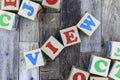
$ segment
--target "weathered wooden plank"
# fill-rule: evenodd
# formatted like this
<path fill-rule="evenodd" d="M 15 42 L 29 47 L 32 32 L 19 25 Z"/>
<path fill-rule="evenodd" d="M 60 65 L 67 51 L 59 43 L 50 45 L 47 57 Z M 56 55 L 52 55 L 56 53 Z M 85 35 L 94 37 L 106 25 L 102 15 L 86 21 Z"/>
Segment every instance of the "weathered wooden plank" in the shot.
<path fill-rule="evenodd" d="M 39 42 L 40 38 L 39 40 L 39 21 L 33 21 L 26 19 L 22 17 L 21 16 L 20 23 L 20 41 L 23 42 Z"/>
<path fill-rule="evenodd" d="M 91 37 L 89 37 L 83 33 L 81 31 L 81 42 L 82 40 L 80 50 L 82 52 L 101 52 L 101 24 L 99 27 Z M 86 13 L 84 12 L 89 12 L 91 14 L 96 18 L 101 21 L 101 0 L 91 0 L 93 1 L 89 0 L 81 0 L 81 10 L 80 8 L 81 12 L 81 16 L 82 16 Z"/>
<path fill-rule="evenodd" d="M 37 68 L 35 68 L 27 70 L 26 67 L 24 56 L 24 54 L 23 53 L 30 50 L 38 49 L 39 47 L 38 43 L 36 42 L 20 42 L 19 45 L 20 50 L 19 55 L 20 55 L 19 62 L 19 80 L 39 80 L 39 67 Z"/>

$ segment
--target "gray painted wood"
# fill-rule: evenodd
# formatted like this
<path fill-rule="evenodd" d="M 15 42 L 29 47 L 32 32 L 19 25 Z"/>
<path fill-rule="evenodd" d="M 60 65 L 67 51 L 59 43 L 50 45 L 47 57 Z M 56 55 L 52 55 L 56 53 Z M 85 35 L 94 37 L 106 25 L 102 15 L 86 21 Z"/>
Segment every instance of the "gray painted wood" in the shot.
<path fill-rule="evenodd" d="M 80 50 L 82 52 L 101 52 L 101 24 L 99 27 L 91 37 L 88 37 L 88 36 L 81 32 L 81 42 L 82 40 Z M 96 18 L 101 21 L 101 14 L 102 16 L 101 11 L 101 0 L 81 0 L 81 9 L 80 7 L 81 13 L 81 19 L 82 17 L 85 13 L 85 12 L 89 12 L 91 14 Z"/>
<path fill-rule="evenodd" d="M 39 47 L 39 46 L 37 42 L 20 42 L 19 45 L 20 52 L 19 53 L 20 56 L 19 61 L 19 80 L 39 80 L 39 67 L 31 69 L 27 70 L 29 69 L 26 69 L 25 59 L 24 58 L 24 53 L 23 55 L 24 52 L 36 49 L 40 48 Z M 15 79 L 14 78 L 14 80 L 15 80 Z"/>

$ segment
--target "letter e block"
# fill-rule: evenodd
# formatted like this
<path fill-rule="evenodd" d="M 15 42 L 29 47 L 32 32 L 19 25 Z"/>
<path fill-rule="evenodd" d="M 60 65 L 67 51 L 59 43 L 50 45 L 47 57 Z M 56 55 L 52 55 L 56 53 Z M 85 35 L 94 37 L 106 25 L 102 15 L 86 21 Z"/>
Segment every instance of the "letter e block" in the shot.
<path fill-rule="evenodd" d="M 46 61 L 40 49 L 36 49 L 36 50 L 29 51 L 24 53 L 25 60 L 27 68 L 28 69 L 36 67 L 43 66 L 46 64 Z"/>
<path fill-rule="evenodd" d="M 60 33 L 65 47 L 68 46 L 79 43 L 81 42 L 78 31 L 76 26 L 74 26 L 69 28 L 61 30 L 60 29 Z"/>
<path fill-rule="evenodd" d="M 47 54 L 53 61 L 57 56 L 60 52 L 61 52 L 64 47 L 59 41 L 58 43 L 58 39 L 57 41 L 52 35 L 45 43 L 41 48 L 42 51 L 46 53 L 44 54 Z"/>
<path fill-rule="evenodd" d="M 96 29 L 97 29 L 100 24 L 100 20 L 99 22 L 98 20 L 88 13 L 87 12 L 79 22 L 77 25 L 78 28 L 82 31 L 89 36 L 91 36 Z"/>
<path fill-rule="evenodd" d="M 69 80 L 88 80 L 89 74 L 88 72 L 80 69 L 73 66 L 69 76 L 68 79 Z"/>
<path fill-rule="evenodd" d="M 111 60 L 104 58 L 96 56 L 91 56 L 89 67 L 89 72 L 93 74 L 95 74 L 101 76 L 107 77 L 110 65 Z"/>
<path fill-rule="evenodd" d="M 90 77 L 90 80 L 110 80 L 108 78 L 98 77 L 92 77 L 94 76 Z"/>

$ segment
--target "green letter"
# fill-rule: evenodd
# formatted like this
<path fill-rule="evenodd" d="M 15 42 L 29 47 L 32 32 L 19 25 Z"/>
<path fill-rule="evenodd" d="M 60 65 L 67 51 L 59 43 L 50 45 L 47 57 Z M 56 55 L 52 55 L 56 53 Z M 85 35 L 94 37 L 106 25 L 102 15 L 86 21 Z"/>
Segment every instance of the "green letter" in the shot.
<path fill-rule="evenodd" d="M 115 75 L 117 78 L 120 78 L 120 69 Z M 120 68 L 120 64 L 119 63 L 116 67 L 116 68 Z"/>

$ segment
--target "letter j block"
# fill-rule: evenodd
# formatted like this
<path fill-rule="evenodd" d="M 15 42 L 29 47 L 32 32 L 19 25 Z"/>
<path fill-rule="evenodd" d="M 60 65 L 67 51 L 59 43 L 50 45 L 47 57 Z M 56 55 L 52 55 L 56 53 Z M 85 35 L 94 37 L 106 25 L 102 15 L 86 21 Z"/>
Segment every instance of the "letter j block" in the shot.
<path fill-rule="evenodd" d="M 24 52 L 24 56 L 27 68 L 28 69 L 36 67 L 43 66 L 46 64 L 46 60 L 43 55 L 40 49 L 35 49 L 37 50 L 27 51 L 29 52 Z"/>
<path fill-rule="evenodd" d="M 87 71 L 80 69 L 74 66 L 73 66 L 70 72 L 69 76 L 67 80 L 88 80 L 89 74 Z"/>
<path fill-rule="evenodd" d="M 93 74 L 99 75 L 100 76 L 107 77 L 110 65 L 111 60 L 104 58 L 92 55 L 90 61 L 89 68 L 89 72 Z"/>
<path fill-rule="evenodd" d="M 90 14 L 88 13 L 87 12 L 79 22 L 78 21 L 77 27 L 82 31 L 89 36 L 91 36 L 98 27 L 100 25 L 100 21 L 99 21 Z"/>

